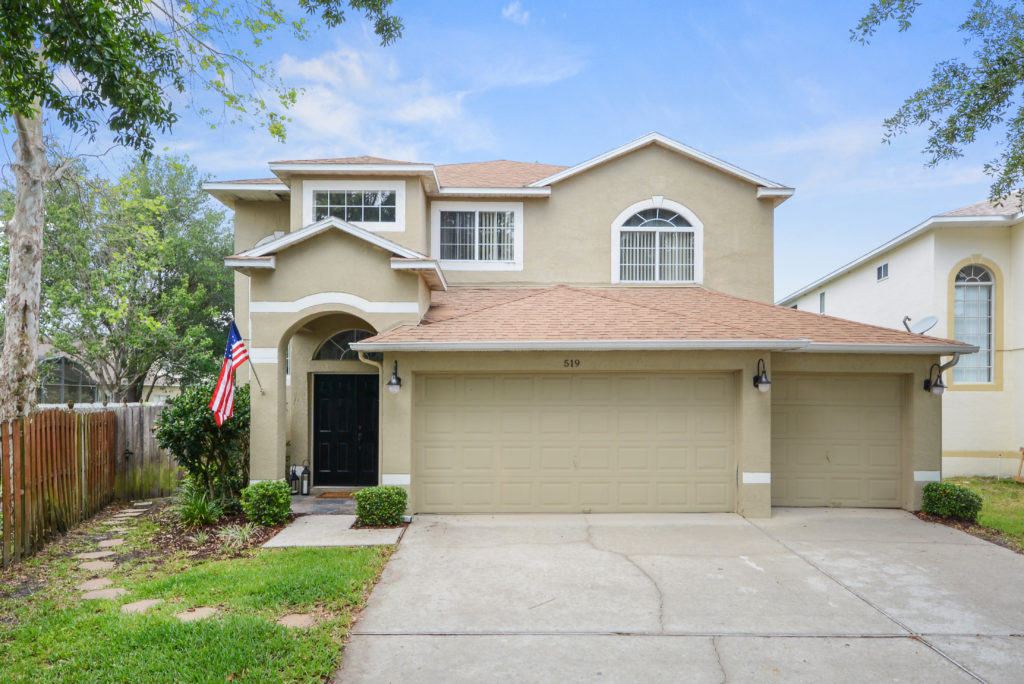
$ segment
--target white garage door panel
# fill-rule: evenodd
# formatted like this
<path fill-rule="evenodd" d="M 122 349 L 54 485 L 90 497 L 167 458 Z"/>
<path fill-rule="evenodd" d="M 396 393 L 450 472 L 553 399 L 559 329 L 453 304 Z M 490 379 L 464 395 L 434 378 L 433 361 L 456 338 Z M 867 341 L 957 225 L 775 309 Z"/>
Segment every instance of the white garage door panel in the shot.
<path fill-rule="evenodd" d="M 901 503 L 900 489 L 902 434 L 902 379 L 897 376 L 805 376 L 778 374 L 772 385 L 772 499 L 774 505 L 817 506 L 899 507 Z"/>
<path fill-rule="evenodd" d="M 414 420 L 414 483 L 420 512 L 502 512 L 657 511 L 733 511 L 736 476 L 733 453 L 733 383 L 729 375 L 652 375 L 580 374 L 531 376 L 515 375 L 429 375 L 416 377 Z"/>

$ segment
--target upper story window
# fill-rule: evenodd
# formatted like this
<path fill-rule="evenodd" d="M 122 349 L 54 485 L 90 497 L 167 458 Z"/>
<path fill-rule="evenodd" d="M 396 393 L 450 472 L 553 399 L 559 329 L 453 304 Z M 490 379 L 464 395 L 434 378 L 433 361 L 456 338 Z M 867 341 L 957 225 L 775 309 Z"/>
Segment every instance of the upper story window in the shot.
<path fill-rule="evenodd" d="M 302 185 L 302 201 L 303 227 L 329 217 L 334 217 L 364 229 L 376 232 L 393 232 L 405 230 L 405 182 L 385 180 L 364 181 L 344 180 L 303 180 Z"/>
<path fill-rule="evenodd" d="M 825 311 L 825 292 L 821 292 L 819 295 L 819 313 L 824 315 Z"/>
<path fill-rule="evenodd" d="M 620 214 L 612 226 L 613 244 L 612 282 L 651 283 L 698 283 L 703 281 L 703 226 L 693 213 L 684 206 L 662 197 L 655 197 L 633 205 Z"/>
<path fill-rule="evenodd" d="M 446 270 L 522 270 L 523 238 L 523 203 L 472 202 L 434 202 L 432 206 L 432 252 Z"/>
<path fill-rule="evenodd" d="M 876 280 L 880 281 L 884 280 L 888 278 L 888 272 L 889 266 L 887 261 L 876 268 Z"/>
<path fill-rule="evenodd" d="M 980 347 L 978 353 L 964 355 L 953 369 L 953 382 L 972 383 L 989 383 L 993 381 L 994 281 L 992 273 L 981 265 L 967 265 L 957 273 L 954 285 L 954 339 Z"/>

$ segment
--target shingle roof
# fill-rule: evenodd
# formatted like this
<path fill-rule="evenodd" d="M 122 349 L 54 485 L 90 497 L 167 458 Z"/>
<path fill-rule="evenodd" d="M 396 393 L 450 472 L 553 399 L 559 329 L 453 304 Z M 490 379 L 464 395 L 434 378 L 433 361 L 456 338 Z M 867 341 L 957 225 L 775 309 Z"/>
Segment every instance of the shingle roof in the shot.
<path fill-rule="evenodd" d="M 976 216 L 1015 216 L 1022 212 L 1021 201 L 1016 197 L 1008 196 L 1001 199 L 1001 206 L 997 206 L 994 202 L 988 200 L 940 214 L 939 216 L 957 217 Z"/>
<path fill-rule="evenodd" d="M 388 164 L 411 165 L 420 164 L 418 162 L 395 160 L 388 159 L 370 156 L 358 156 L 354 157 L 328 158 L 296 160 L 281 160 L 270 162 L 272 164 L 379 164 Z"/>
<path fill-rule="evenodd" d="M 809 340 L 813 343 L 853 345 L 935 345 L 936 350 L 960 343 L 752 301 L 696 287 L 657 288 L 653 287 L 585 288 L 561 285 L 543 288 L 455 288 L 433 294 L 432 305 L 420 325 L 400 327 L 365 340 L 365 342 L 408 343 L 511 342 L 534 341 L 572 342 L 585 341 L 702 341 L 754 341 Z"/>
<path fill-rule="evenodd" d="M 500 160 L 495 161 L 441 165 L 435 168 L 441 187 L 522 187 L 563 170 L 568 167 L 545 164 Z"/>
<path fill-rule="evenodd" d="M 278 185 L 282 182 L 280 178 L 274 177 L 276 178 L 252 179 L 244 179 L 221 181 L 216 181 L 217 183 L 232 184 L 253 184 L 251 185 L 270 184 Z"/>

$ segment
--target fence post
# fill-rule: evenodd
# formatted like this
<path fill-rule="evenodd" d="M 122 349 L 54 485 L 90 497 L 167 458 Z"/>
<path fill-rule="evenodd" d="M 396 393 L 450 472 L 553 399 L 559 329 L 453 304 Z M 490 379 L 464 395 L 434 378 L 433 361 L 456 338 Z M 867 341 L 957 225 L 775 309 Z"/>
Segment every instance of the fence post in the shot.
<path fill-rule="evenodd" d="M 11 434 L 12 421 L 5 421 L 0 424 L 0 504 L 2 508 L 0 512 L 0 526 L 2 526 L 2 561 L 4 568 L 12 563 L 11 550 L 13 524 L 12 497 L 12 484 L 13 468 L 11 456 L 12 451 Z"/>

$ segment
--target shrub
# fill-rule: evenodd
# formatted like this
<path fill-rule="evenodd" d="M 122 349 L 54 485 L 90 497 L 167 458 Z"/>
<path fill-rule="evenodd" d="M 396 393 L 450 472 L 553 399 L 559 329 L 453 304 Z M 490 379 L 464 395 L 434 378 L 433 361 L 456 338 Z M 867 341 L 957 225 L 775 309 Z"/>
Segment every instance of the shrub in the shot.
<path fill-rule="evenodd" d="M 218 530 L 217 535 L 218 539 L 222 542 L 222 550 L 231 550 L 240 548 L 246 545 L 250 540 L 257 527 L 251 523 L 246 523 L 243 525 L 227 525 Z"/>
<path fill-rule="evenodd" d="M 288 484 L 280 480 L 275 481 L 263 481 L 252 484 L 241 491 L 241 506 L 247 517 L 252 521 L 260 525 L 269 526 L 280 524 L 286 520 L 291 510 L 291 492 Z"/>
<path fill-rule="evenodd" d="M 224 511 L 221 501 L 210 497 L 205 488 L 199 485 L 190 477 L 186 476 L 183 480 L 174 506 L 174 510 L 181 524 L 188 528 L 211 525 L 223 515 Z"/>
<path fill-rule="evenodd" d="M 975 522 L 982 507 L 983 500 L 980 495 L 964 487 L 946 482 L 932 482 L 924 486 L 922 509 L 926 513 L 940 517 Z"/>
<path fill-rule="evenodd" d="M 168 405 L 157 418 L 155 436 L 160 447 L 171 452 L 178 462 L 200 487 L 205 489 L 211 501 L 221 499 L 231 503 L 248 481 L 250 402 L 248 385 L 235 388 L 234 415 L 221 426 L 216 425 L 212 412 L 208 407 L 215 383 L 209 381 L 185 388 L 180 395 L 169 400 Z"/>
<path fill-rule="evenodd" d="M 378 486 L 360 490 L 353 494 L 357 504 L 356 509 L 358 524 L 365 526 L 387 526 L 400 524 L 407 505 L 407 493 L 401 486 Z"/>

